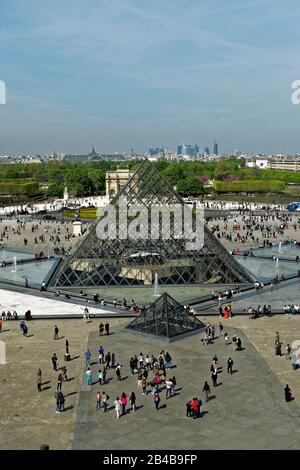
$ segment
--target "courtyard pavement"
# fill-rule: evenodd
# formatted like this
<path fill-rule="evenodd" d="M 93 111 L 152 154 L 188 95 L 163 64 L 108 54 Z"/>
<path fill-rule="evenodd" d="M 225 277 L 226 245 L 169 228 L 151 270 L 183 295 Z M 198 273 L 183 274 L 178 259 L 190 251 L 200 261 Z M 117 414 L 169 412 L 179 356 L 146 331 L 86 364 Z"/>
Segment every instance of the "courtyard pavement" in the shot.
<path fill-rule="evenodd" d="M 300 324 L 300 317 L 289 318 L 279 316 L 252 321 L 239 316 L 223 322 L 226 332 L 240 334 L 244 349 L 240 352 L 233 352 L 230 344 L 226 346 L 223 338 L 217 339 L 214 345 L 204 346 L 200 340 L 201 334 L 170 343 L 123 330 L 129 319 L 109 319 L 113 335 L 99 338 L 98 333 L 99 320 L 94 319 L 87 323 L 79 319 L 35 321 L 29 323 L 29 338 L 22 337 L 17 322 L 7 322 L 0 338 L 6 345 L 7 364 L 0 366 L 1 399 L 0 416 L 0 449 L 37 449 L 45 442 L 53 449 L 272 449 L 300 449 L 300 370 L 293 371 L 288 359 L 274 357 L 274 334 L 279 330 L 283 344 L 297 340 Z M 85 380 L 84 352 L 89 344 L 93 354 L 93 360 L 97 359 L 97 350 L 101 343 L 107 351 L 115 352 L 117 360 L 123 365 L 123 376 L 130 376 L 118 383 L 114 371 L 108 372 L 109 383 L 101 388 L 110 395 L 110 407 L 119 393 L 135 391 L 140 409 L 117 420 L 114 408 L 104 415 L 102 410 L 96 411 L 95 402 L 98 385 L 87 387 Z M 163 408 L 155 412 L 152 395 L 143 396 L 136 382 L 137 378 L 130 375 L 128 363 L 131 354 L 148 353 L 158 354 L 162 349 L 169 351 L 177 367 L 171 370 L 177 379 L 178 394 L 169 400 L 165 400 L 165 390 L 161 395 Z M 222 383 L 212 392 L 216 397 L 203 406 L 203 416 L 196 421 L 185 417 L 185 402 L 195 396 L 204 400 L 202 389 L 205 379 L 211 384 L 209 367 L 214 354 L 218 356 L 220 365 L 225 367 L 229 354 L 233 356 L 235 373 L 230 377 L 224 368 L 217 381 Z M 66 338 L 70 344 L 71 362 L 66 363 L 71 380 L 63 384 L 67 410 L 61 414 L 56 414 L 54 397 L 57 381 L 57 373 L 52 372 L 51 357 L 55 351 L 62 367 Z M 295 396 L 295 400 L 287 405 L 284 401 L 283 387 L 288 382 Z M 36 388 L 36 371 L 40 367 L 43 373 L 43 390 L 40 394 Z M 61 339 L 57 341 L 53 339 L 54 324 L 59 326 Z M 209 321 L 217 325 L 219 317 L 210 317 Z M 95 376 L 98 367 L 95 363 L 92 367 Z"/>
<path fill-rule="evenodd" d="M 157 339 L 149 338 L 123 330 L 108 338 L 105 343 L 106 349 L 115 352 L 117 360 L 123 365 L 123 375 L 128 376 L 118 383 L 113 369 L 108 374 L 109 383 L 100 387 L 109 394 L 110 411 L 105 415 L 102 410 L 95 411 L 96 392 L 99 388 L 97 382 L 89 388 L 85 382 L 85 367 L 83 373 L 73 444 L 73 449 L 250 449 L 296 449 L 300 447 L 300 411 L 295 401 L 288 404 L 284 402 L 282 385 L 253 346 L 239 330 L 230 328 L 228 332 L 232 336 L 233 332 L 240 334 L 244 350 L 240 352 L 233 352 L 231 345 L 225 345 L 224 338 L 220 337 L 210 346 L 204 346 L 200 339 L 203 335 L 198 335 L 169 344 Z M 141 353 L 158 355 L 162 348 L 170 353 L 176 366 L 171 372 L 171 376 L 175 375 L 177 380 L 177 394 L 169 400 L 165 400 L 165 390 L 161 394 L 161 409 L 157 412 L 154 408 L 153 397 L 150 392 L 145 397 L 137 387 L 137 376 L 132 377 L 129 372 L 128 363 L 130 356 Z M 124 391 L 130 396 L 131 391 L 136 392 L 138 409 L 135 413 L 130 412 L 117 421 L 113 404 L 116 397 Z M 215 353 L 219 359 L 219 365 L 224 367 L 218 377 L 219 386 L 211 389 L 214 398 L 205 404 L 202 389 L 205 379 L 212 385 L 210 375 L 210 366 Z M 185 417 L 185 402 L 195 396 L 203 400 L 202 417 L 196 421 Z M 93 358 L 97 358 L 97 352 L 102 340 L 96 333 L 90 333 L 88 342 Z M 234 361 L 234 375 L 227 374 L 226 363 L 230 354 Z M 92 368 L 95 383 L 98 365 L 94 364 Z"/>

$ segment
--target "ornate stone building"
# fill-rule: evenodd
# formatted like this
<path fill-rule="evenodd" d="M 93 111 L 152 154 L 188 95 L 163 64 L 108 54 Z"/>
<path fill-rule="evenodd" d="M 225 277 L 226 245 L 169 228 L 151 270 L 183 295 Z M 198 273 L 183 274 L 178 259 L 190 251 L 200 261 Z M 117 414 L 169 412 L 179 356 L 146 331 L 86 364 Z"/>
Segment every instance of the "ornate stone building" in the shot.
<path fill-rule="evenodd" d="M 106 194 L 109 198 L 110 199 L 116 195 L 133 175 L 133 174 L 134 173 L 127 169 L 118 169 L 115 171 L 111 171 L 106 173 Z"/>

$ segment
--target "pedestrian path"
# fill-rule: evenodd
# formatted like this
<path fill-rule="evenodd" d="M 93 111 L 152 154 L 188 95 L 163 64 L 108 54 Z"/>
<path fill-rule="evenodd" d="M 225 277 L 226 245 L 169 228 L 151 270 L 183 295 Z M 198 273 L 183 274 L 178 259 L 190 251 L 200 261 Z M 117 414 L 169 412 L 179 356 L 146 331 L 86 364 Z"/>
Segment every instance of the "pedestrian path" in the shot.
<path fill-rule="evenodd" d="M 100 338 L 97 332 L 92 332 L 89 337 L 88 347 L 92 353 L 93 382 L 97 381 L 97 351 L 100 344 L 104 345 L 105 351 L 113 351 L 116 355 L 116 360 L 122 364 L 122 382 L 117 382 L 115 370 L 108 370 L 108 383 L 100 387 L 101 392 L 105 391 L 109 396 L 109 410 L 107 414 L 103 414 L 103 409 L 96 410 L 96 392 L 100 389 L 96 382 L 89 391 L 80 392 L 74 430 L 73 449 L 80 450 L 95 449 L 203 449 L 299 449 L 299 408 L 295 400 L 287 405 L 284 401 L 283 387 L 245 335 L 236 328 L 227 330 L 231 338 L 235 332 L 242 338 L 243 352 L 234 352 L 231 345 L 226 346 L 223 337 L 216 340 L 214 345 L 206 346 L 202 344 L 198 335 L 169 344 L 149 337 L 146 342 L 144 336 L 125 332 L 122 327 L 114 328 L 112 336 Z M 176 367 L 170 372 L 177 377 L 177 395 L 167 400 L 165 389 L 161 393 L 161 409 L 155 413 L 152 393 L 142 395 L 141 390 L 137 388 L 137 376 L 131 377 L 128 362 L 130 357 L 141 352 L 158 354 L 163 349 L 169 352 Z M 132 391 L 137 395 L 137 411 L 133 413 L 127 405 L 128 413 L 117 421 L 113 401 L 124 392 L 129 396 Z M 211 384 L 210 366 L 214 353 L 219 357 L 219 365 L 224 367 L 218 374 L 218 387 L 211 387 L 212 400 L 205 404 L 202 389 L 205 379 Z M 195 420 L 186 417 L 186 401 L 196 396 L 203 401 L 202 418 Z M 228 374 L 225 367 L 229 356 L 233 357 L 233 375 Z"/>

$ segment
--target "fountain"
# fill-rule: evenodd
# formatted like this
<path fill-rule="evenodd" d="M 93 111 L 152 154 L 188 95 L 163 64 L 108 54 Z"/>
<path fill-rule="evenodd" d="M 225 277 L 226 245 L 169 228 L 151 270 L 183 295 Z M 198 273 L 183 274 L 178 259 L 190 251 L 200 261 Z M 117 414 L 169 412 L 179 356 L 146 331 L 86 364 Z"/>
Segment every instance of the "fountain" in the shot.
<path fill-rule="evenodd" d="M 279 266 L 279 259 L 280 258 L 276 257 L 276 263 L 275 267 L 278 268 Z"/>
<path fill-rule="evenodd" d="M 279 253 L 283 252 L 282 251 L 282 242 L 279 242 Z"/>
<path fill-rule="evenodd" d="M 17 271 L 17 259 L 15 255 L 13 258 L 13 263 L 12 263 L 14 267 L 14 269 L 10 272 L 16 273 Z"/>
<path fill-rule="evenodd" d="M 160 295 L 157 293 L 158 289 L 158 275 L 159 274 L 155 273 L 154 280 L 154 297 L 158 297 Z"/>

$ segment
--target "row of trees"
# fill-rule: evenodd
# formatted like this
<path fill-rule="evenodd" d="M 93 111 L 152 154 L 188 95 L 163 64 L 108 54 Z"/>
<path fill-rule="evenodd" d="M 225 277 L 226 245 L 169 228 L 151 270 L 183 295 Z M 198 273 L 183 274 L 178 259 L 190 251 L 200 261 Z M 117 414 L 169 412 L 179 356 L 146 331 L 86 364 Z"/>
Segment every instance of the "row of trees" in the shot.
<path fill-rule="evenodd" d="M 28 196 L 28 197 L 37 195 L 39 192 L 39 182 L 32 179 L 26 179 L 22 180 L 12 180 L 0 181 L 0 195 L 11 195 L 24 196 Z"/>
<path fill-rule="evenodd" d="M 264 181 L 250 180 L 242 181 L 239 180 L 230 182 L 224 181 L 214 181 L 214 189 L 218 192 L 224 193 L 227 192 L 272 192 L 283 191 L 285 188 L 285 183 L 280 181 L 273 180 L 269 181 Z"/>
<path fill-rule="evenodd" d="M 106 172 L 115 170 L 119 168 L 128 168 L 133 170 L 138 167 L 139 162 L 114 162 L 102 161 L 85 164 L 74 164 L 64 161 L 52 161 L 41 164 L 30 164 L 0 165 L 0 183 L 10 181 L 19 182 L 35 182 L 48 187 L 47 195 L 53 197 L 62 197 L 65 185 L 72 196 L 86 196 L 102 194 L 105 192 L 105 180 Z M 251 182 L 249 191 L 256 191 L 254 181 L 264 182 L 276 180 L 283 183 L 292 182 L 300 185 L 300 173 L 289 173 L 281 171 L 267 170 L 262 170 L 255 168 L 246 168 L 244 160 L 231 159 L 215 162 L 174 162 L 160 161 L 153 163 L 171 185 L 176 187 L 180 194 L 186 196 L 196 196 L 204 193 L 204 184 L 210 179 L 229 184 L 225 185 L 215 185 L 215 188 L 234 188 L 223 190 L 227 192 L 239 187 L 243 187 L 240 182 Z M 274 185 L 274 191 L 280 191 L 285 185 Z M 237 184 L 230 186 L 233 181 Z"/>

